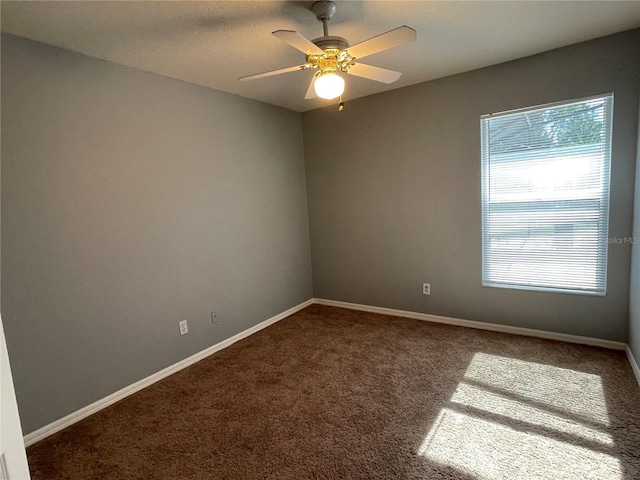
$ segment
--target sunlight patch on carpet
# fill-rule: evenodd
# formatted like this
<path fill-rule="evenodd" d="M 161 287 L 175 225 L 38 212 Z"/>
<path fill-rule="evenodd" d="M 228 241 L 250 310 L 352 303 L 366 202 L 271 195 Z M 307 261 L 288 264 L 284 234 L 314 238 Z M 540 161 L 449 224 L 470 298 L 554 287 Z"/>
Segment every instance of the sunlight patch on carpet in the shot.
<path fill-rule="evenodd" d="M 482 480 L 502 480 L 552 478 L 557 480 L 596 479 L 621 480 L 623 476 L 620 460 L 608 453 L 615 444 L 606 429 L 609 422 L 600 376 L 477 352 L 447 406 L 440 411 L 437 419 L 418 450 L 418 454 L 436 462 L 450 466 Z"/>
<path fill-rule="evenodd" d="M 482 410 L 486 412 L 533 425 L 545 429 L 578 437 L 606 445 L 612 446 L 614 442 L 610 434 L 588 426 L 574 420 L 569 419 L 557 414 L 547 412 L 542 409 L 530 406 L 525 402 L 510 399 L 474 386 L 460 383 L 450 402 Z"/>
<path fill-rule="evenodd" d="M 483 480 L 544 479 L 566 480 L 585 479 L 595 479 L 621 480 L 622 476 L 620 462 L 613 456 L 581 446 L 555 440 L 551 438 L 513 429 L 508 426 L 487 421 L 447 409 L 443 409 L 434 427 L 425 440 L 418 453 L 440 463 L 454 467 Z"/>
<path fill-rule="evenodd" d="M 483 353 L 479 352 L 475 354 L 463 378 L 477 381 L 522 397 L 542 403 L 563 411 L 603 425 L 609 426 L 609 418 L 600 376 L 562 368 Z"/>

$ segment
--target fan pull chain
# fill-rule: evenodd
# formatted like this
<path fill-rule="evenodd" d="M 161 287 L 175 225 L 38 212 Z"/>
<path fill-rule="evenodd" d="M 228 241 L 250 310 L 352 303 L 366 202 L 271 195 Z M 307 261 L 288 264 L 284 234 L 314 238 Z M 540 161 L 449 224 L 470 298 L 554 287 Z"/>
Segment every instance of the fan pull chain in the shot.
<path fill-rule="evenodd" d="M 339 98 L 338 111 L 341 112 L 342 112 L 344 108 L 344 103 L 342 99 L 342 98 L 341 94 Z"/>

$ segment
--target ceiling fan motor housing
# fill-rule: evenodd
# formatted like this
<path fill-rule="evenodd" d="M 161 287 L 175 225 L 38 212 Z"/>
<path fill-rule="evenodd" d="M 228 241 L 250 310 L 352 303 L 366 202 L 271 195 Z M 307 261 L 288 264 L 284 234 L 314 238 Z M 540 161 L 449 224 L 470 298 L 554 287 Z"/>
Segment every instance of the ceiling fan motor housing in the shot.
<path fill-rule="evenodd" d="M 324 36 L 312 40 L 312 43 L 319 47 L 320 49 L 324 50 L 329 49 L 344 50 L 348 48 L 349 44 L 347 40 L 342 37 L 336 36 Z"/>
<path fill-rule="evenodd" d="M 345 38 L 337 36 L 332 36 L 328 35 L 328 29 L 327 25 L 335 13 L 337 8 L 335 3 L 331 1 L 317 1 L 312 5 L 312 10 L 316 17 L 323 25 L 324 35 L 311 41 L 315 45 L 323 51 L 324 55 L 307 55 L 306 59 L 309 66 L 313 68 L 319 68 L 316 76 L 339 71 L 347 72 L 352 65 L 352 58 L 347 51 L 349 44 Z"/>
<path fill-rule="evenodd" d="M 322 75 L 328 73 L 335 73 L 338 71 L 347 72 L 353 64 L 352 59 L 347 50 L 349 46 L 348 42 L 343 37 L 325 36 L 313 40 L 312 42 L 324 52 L 322 55 L 306 55 L 306 61 L 310 68 L 316 68 L 319 70 L 317 75 Z"/>

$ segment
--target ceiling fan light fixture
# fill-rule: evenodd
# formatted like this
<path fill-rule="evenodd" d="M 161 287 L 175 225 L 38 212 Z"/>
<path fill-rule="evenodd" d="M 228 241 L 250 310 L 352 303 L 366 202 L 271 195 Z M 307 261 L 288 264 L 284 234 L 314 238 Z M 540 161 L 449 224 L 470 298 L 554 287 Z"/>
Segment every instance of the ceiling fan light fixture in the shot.
<path fill-rule="evenodd" d="M 314 89 L 317 96 L 326 100 L 334 99 L 343 94 L 345 85 L 344 79 L 335 72 L 331 72 L 318 75 L 314 82 Z"/>
<path fill-rule="evenodd" d="M 342 96 L 345 86 L 345 81 L 341 74 L 348 74 L 388 84 L 396 82 L 402 74 L 395 71 L 360 63 L 361 58 L 406 44 L 416 40 L 416 30 L 404 25 L 351 46 L 347 40 L 341 37 L 329 35 L 328 24 L 336 11 L 336 2 L 324 0 L 313 3 L 311 9 L 323 26 L 323 36 L 310 41 L 294 30 L 277 30 L 272 32 L 273 35 L 306 55 L 305 62 L 299 65 L 241 77 L 242 81 L 262 78 L 295 71 L 311 69 L 317 70 L 310 83 L 305 95 L 305 99 L 321 98 L 331 100 Z M 342 106 L 342 98 L 339 105 Z"/>

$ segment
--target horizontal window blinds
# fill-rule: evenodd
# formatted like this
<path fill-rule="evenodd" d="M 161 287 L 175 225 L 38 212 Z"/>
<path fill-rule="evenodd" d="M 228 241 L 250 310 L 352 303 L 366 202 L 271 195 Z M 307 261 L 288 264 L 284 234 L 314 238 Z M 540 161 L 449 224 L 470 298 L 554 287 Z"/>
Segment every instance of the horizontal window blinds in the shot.
<path fill-rule="evenodd" d="M 610 161 L 613 95 L 592 98 L 485 116 L 481 118 L 482 181 L 483 285 L 605 295 L 606 291 Z"/>

